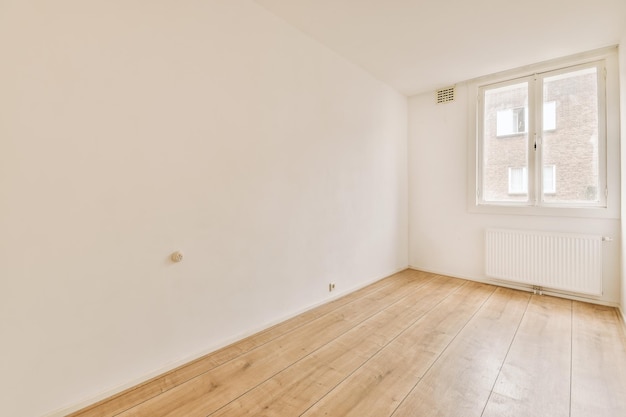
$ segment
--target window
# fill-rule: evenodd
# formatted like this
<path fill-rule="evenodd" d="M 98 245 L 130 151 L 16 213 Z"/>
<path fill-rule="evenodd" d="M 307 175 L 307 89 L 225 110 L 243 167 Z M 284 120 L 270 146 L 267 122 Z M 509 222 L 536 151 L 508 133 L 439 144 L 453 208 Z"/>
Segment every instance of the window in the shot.
<path fill-rule="evenodd" d="M 606 197 L 604 192 L 606 185 L 604 108 L 604 60 L 580 65 L 532 74 L 478 87 L 477 146 L 477 205 L 585 207 L 606 207 Z"/>
<path fill-rule="evenodd" d="M 550 131 L 556 129 L 556 101 L 549 101 L 543 103 L 543 119 L 542 117 L 543 125 L 543 131 Z"/>
<path fill-rule="evenodd" d="M 523 107 L 514 109 L 500 110 L 497 111 L 496 129 L 496 137 L 505 137 L 519 134 L 526 133 L 526 127 L 528 123 L 527 110 Z M 556 130 L 556 102 L 553 101 L 543 103 L 543 131 Z"/>
<path fill-rule="evenodd" d="M 547 165 L 543 167 L 543 194 L 556 194 L 556 165 Z"/>
<path fill-rule="evenodd" d="M 518 194 L 528 194 L 528 178 L 527 167 L 508 167 L 508 193 L 513 195 Z M 552 194 L 556 192 L 556 176 L 555 165 L 546 165 L 543 169 L 543 182 L 542 189 L 544 194 Z"/>
<path fill-rule="evenodd" d="M 527 194 L 528 190 L 527 173 L 527 167 L 510 167 L 509 170 L 509 189 L 508 194 Z"/>
<path fill-rule="evenodd" d="M 519 108 L 503 110 L 497 111 L 497 115 L 496 128 L 498 137 L 520 134 L 526 132 L 527 119 L 526 114 L 526 110 L 523 106 Z"/>

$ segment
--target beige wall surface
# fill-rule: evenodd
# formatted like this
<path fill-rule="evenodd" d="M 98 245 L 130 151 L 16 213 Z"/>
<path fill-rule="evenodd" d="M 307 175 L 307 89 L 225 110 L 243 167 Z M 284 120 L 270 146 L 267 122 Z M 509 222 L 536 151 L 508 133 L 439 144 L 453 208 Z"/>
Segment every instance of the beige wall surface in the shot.
<path fill-rule="evenodd" d="M 622 167 L 622 187 L 626 187 L 626 30 L 619 47 L 620 67 L 620 93 L 621 99 L 621 140 L 620 144 Z M 621 255 L 622 265 L 621 274 L 622 278 L 621 283 L 621 309 L 625 324 L 626 322 L 626 264 L 624 261 L 626 258 L 626 243 L 622 241 L 622 250 Z M 622 190 L 622 219 L 626 216 L 626 191 Z M 622 222 L 622 239 L 626 234 L 626 225 Z"/>
<path fill-rule="evenodd" d="M 407 99 L 248 0 L 193 1 L 32 1 L 8 0 L 0 3 L 0 254 L 0 416 L 40 416 L 99 397 L 350 290 L 407 267 Z M 176 250 L 183 251 L 183 262 L 174 263 L 168 258 Z M 336 292 L 328 294 L 328 282 L 336 282 Z"/>

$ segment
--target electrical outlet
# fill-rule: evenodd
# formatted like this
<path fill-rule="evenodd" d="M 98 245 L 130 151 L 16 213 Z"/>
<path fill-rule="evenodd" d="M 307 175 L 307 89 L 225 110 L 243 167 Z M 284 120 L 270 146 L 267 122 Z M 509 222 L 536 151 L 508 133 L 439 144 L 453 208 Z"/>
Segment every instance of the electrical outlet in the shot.
<path fill-rule="evenodd" d="M 329 292 L 332 292 L 335 288 L 335 283 L 329 283 Z"/>

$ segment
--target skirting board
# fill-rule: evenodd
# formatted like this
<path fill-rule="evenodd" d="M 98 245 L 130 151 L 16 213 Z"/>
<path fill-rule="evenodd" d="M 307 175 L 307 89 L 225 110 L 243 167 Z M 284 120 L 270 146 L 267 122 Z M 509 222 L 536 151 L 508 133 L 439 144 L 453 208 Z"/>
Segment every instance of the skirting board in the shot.
<path fill-rule="evenodd" d="M 466 276 L 462 276 L 458 274 L 453 274 L 442 271 L 438 271 L 430 269 L 417 267 L 409 265 L 409 269 L 427 272 L 450 277 L 457 278 L 508 288 L 524 291 L 528 291 L 532 292 L 533 290 L 530 286 L 526 286 L 521 284 L 519 285 L 498 280 L 494 280 L 486 278 L 479 278 Z M 622 307 L 618 303 L 605 301 L 589 297 L 584 297 L 566 293 L 547 290 L 543 290 L 542 293 L 546 295 L 595 304 L 618 308 Z M 622 317 L 625 317 L 623 310 L 622 312 Z"/>
<path fill-rule="evenodd" d="M 114 396 L 182 366 L 186 364 L 194 361 L 252 335 L 265 330 L 275 325 L 320 306 L 331 301 L 349 294 L 397 273 L 411 268 L 408 265 L 397 269 L 391 273 L 369 280 L 358 285 L 342 291 L 340 290 L 328 297 L 318 302 L 252 329 L 220 341 L 209 348 L 180 360 L 171 363 L 141 377 L 95 396 L 80 401 L 75 404 L 56 411 L 50 412 L 41 417 L 63 417 L 69 414 L 80 410 L 101 401 Z"/>

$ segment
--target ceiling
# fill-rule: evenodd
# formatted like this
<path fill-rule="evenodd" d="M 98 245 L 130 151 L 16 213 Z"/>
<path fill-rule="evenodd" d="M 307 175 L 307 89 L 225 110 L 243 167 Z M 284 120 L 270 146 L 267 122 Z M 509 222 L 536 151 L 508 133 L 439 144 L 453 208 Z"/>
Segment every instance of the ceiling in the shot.
<path fill-rule="evenodd" d="M 617 44 L 626 31 L 626 0 L 529 0 L 523 1 L 495 0 L 255 0 L 260 5 L 406 95 L 411 95 L 436 89 L 481 76 L 547 60 Z"/>

